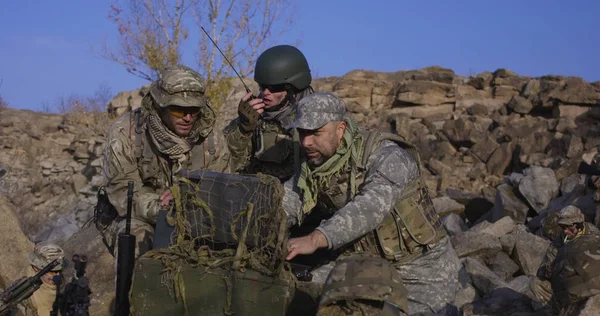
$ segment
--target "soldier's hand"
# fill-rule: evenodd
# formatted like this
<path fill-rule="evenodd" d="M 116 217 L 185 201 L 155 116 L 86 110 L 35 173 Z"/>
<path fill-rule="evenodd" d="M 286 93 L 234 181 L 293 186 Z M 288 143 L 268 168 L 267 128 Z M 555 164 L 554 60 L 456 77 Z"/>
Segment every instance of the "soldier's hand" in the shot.
<path fill-rule="evenodd" d="M 320 231 L 316 230 L 306 236 L 297 238 L 293 238 L 288 241 L 288 255 L 285 260 L 291 260 L 297 255 L 308 255 L 313 253 L 320 248 L 324 248 L 328 247 L 328 242 L 324 235 Z"/>
<path fill-rule="evenodd" d="M 252 93 L 247 93 L 241 100 L 238 106 L 238 112 L 240 124 L 240 128 L 242 132 L 247 133 L 253 132 L 255 128 L 261 113 L 263 113 L 265 105 L 261 98 L 252 98 L 251 100 Z"/>
<path fill-rule="evenodd" d="M 169 205 L 169 202 L 173 200 L 173 195 L 171 191 L 172 190 L 167 190 L 161 194 L 159 198 L 160 203 L 161 207 L 165 207 Z"/>

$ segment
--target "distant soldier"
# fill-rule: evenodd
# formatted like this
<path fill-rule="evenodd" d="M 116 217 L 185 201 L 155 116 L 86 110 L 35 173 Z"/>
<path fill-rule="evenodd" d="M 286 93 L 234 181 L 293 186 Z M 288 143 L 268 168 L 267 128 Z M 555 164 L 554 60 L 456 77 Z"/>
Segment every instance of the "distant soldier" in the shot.
<path fill-rule="evenodd" d="M 29 256 L 29 266 L 25 272 L 27 277 L 33 276 L 50 263 L 56 259 L 62 262 L 56 266 L 49 272 L 43 275 L 41 279 L 43 282 L 38 290 L 34 292 L 32 296 L 21 302 L 7 315 L 43 316 L 49 315 L 53 308 L 53 305 L 56 298 L 56 285 L 53 278 L 58 275 L 62 278 L 62 272 L 66 265 L 64 258 L 64 252 L 62 248 L 55 244 L 46 242 L 41 242 L 36 245 L 33 251 Z"/>
<path fill-rule="evenodd" d="M 584 216 L 576 206 L 570 205 L 562 209 L 558 214 L 558 224 L 563 232 L 556 237 L 548 248 L 537 273 L 537 278 L 533 280 L 531 287 L 535 295 L 542 304 L 547 305 L 555 311 L 566 308 L 587 297 L 585 293 L 589 290 L 594 291 L 595 285 L 587 282 L 591 279 L 584 280 L 579 278 L 578 274 L 582 272 L 590 278 L 594 276 L 587 272 L 589 268 L 584 268 L 578 271 L 575 267 L 588 266 L 598 270 L 592 274 L 600 274 L 600 252 L 596 257 L 593 253 L 598 251 L 600 243 L 600 233 L 595 226 L 585 222 Z M 565 283 L 567 279 L 570 279 L 569 284 Z M 572 269 L 573 275 L 569 274 Z M 585 254 L 590 253 L 591 257 Z M 600 293 L 600 287 L 597 292 Z"/>

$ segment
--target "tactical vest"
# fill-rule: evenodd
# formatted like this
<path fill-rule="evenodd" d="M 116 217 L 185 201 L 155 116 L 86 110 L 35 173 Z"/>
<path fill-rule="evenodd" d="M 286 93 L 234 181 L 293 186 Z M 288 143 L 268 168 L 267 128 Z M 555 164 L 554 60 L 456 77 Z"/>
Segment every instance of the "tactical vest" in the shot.
<path fill-rule="evenodd" d="M 153 146 L 145 143 L 150 138 L 145 134 L 148 133 L 141 109 L 137 108 L 134 113 L 130 118 L 130 138 L 133 144 L 134 152 L 141 178 L 144 183 L 151 182 L 161 182 L 161 174 L 168 175 L 168 183 L 153 183 L 154 187 L 166 188 L 172 185 L 173 181 L 172 169 L 168 159 Z M 212 131 L 206 138 L 200 138 L 196 144 L 191 150 L 189 159 L 186 166 L 183 166 L 184 169 L 193 170 L 205 169 L 217 154 L 215 142 Z"/>
<path fill-rule="evenodd" d="M 283 126 L 289 125 L 295 119 L 295 115 L 290 115 L 279 121 L 275 120 L 268 121 L 260 120 L 252 139 L 253 151 L 253 155 L 250 159 L 249 165 L 245 168 L 245 172 L 253 174 L 262 173 L 274 176 L 284 182 L 293 176 L 295 172 L 295 167 L 300 163 L 293 158 L 299 154 L 298 139 L 295 131 L 285 129 Z"/>
<path fill-rule="evenodd" d="M 590 232 L 568 242 L 559 249 L 553 264 L 552 271 L 553 271 L 551 280 L 554 296 L 563 307 L 571 305 L 582 301 L 592 296 L 600 294 L 600 235 L 596 232 Z"/>
<path fill-rule="evenodd" d="M 411 145 L 398 135 L 373 131 L 360 131 L 364 140 L 362 148 L 362 161 L 352 162 L 348 170 L 343 170 L 332 179 L 330 187 L 325 191 L 319 193 L 317 207 L 321 209 L 327 209 L 331 215 L 354 198 L 351 194 L 349 177 L 353 173 L 351 169 L 355 168 L 356 187 L 358 188 L 364 182 L 367 160 L 375 148 L 384 140 L 392 141 L 405 150 L 414 158 L 419 168 L 419 177 L 405 187 L 402 196 L 391 212 L 377 228 L 354 244 L 345 251 L 372 252 L 392 262 L 403 262 L 408 261 L 422 253 L 427 246 L 435 243 L 444 237 L 446 233 L 435 210 L 427 189 L 421 178 L 420 165 L 420 158 L 417 148 Z"/>

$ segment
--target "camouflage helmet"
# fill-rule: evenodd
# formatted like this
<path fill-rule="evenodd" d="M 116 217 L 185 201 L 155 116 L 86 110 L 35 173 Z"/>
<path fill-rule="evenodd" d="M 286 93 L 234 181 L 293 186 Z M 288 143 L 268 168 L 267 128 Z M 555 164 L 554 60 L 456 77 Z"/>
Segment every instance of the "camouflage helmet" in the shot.
<path fill-rule="evenodd" d="M 407 297 L 407 292 L 404 286 L 399 272 L 393 267 L 383 258 L 364 255 L 357 255 L 342 259 L 339 259 L 326 281 L 323 290 L 319 304 L 319 308 L 324 308 L 329 305 L 342 301 L 362 300 L 373 301 L 378 301 L 391 304 L 406 312 L 408 304 Z"/>
<path fill-rule="evenodd" d="M 38 269 L 42 269 L 57 258 L 60 264 L 54 267 L 51 271 L 59 271 L 63 270 L 66 266 L 66 262 L 64 258 L 64 253 L 63 249 L 59 246 L 53 243 L 45 242 L 41 242 L 35 245 L 34 251 L 30 253 L 29 258 L 30 264 Z"/>
<path fill-rule="evenodd" d="M 571 225 L 577 223 L 581 223 L 585 221 L 584 215 L 582 213 L 579 208 L 573 205 L 569 205 L 559 211 L 557 225 Z"/>
<path fill-rule="evenodd" d="M 149 89 L 149 93 L 157 104 L 161 107 L 165 107 L 173 105 L 184 107 L 201 107 L 207 105 L 207 98 L 205 95 L 205 88 L 204 83 L 200 74 L 188 67 L 180 65 L 168 67 L 160 71 L 158 79 L 153 83 Z"/>
<path fill-rule="evenodd" d="M 293 46 L 287 45 L 278 45 L 265 50 L 258 58 L 255 66 L 254 79 L 258 84 L 266 86 L 286 84 L 289 84 L 298 90 L 304 90 L 310 86 L 312 79 L 308 63 L 304 55 L 300 50 Z"/>

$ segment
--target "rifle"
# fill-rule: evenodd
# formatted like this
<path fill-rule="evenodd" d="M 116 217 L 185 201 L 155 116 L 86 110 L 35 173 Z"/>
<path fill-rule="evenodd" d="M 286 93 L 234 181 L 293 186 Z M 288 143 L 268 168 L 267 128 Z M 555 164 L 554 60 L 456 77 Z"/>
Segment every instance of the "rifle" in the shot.
<path fill-rule="evenodd" d="M 65 316 L 89 316 L 90 297 L 91 291 L 89 287 L 89 281 L 85 275 L 85 270 L 87 263 L 87 256 L 75 254 L 71 259 L 74 263 L 73 278 L 71 282 L 67 284 L 63 293 L 59 293 L 61 278 L 60 276 L 55 276 L 54 279 L 57 286 L 57 295 L 50 316 L 58 316 L 59 314 Z"/>
<path fill-rule="evenodd" d="M 39 289 L 43 282 L 40 278 L 61 263 L 59 260 L 55 259 L 43 268 L 33 276 L 29 277 L 22 277 L 11 284 L 0 296 L 0 315 L 12 309 L 15 305 L 31 296 L 35 291 Z"/>
<path fill-rule="evenodd" d="M 596 168 L 589 164 L 583 161 L 579 165 L 577 173 L 581 174 L 596 176 L 600 176 L 600 169 Z"/>
<path fill-rule="evenodd" d="M 131 180 L 128 184 L 127 203 L 126 225 L 124 233 L 119 234 L 118 245 L 118 251 L 116 295 L 116 299 L 115 316 L 124 316 L 129 315 L 130 304 L 129 299 L 129 292 L 131 285 L 133 273 L 135 256 L 135 252 L 136 236 L 130 234 L 131 219 L 132 215 L 133 189 L 134 184 Z"/>

